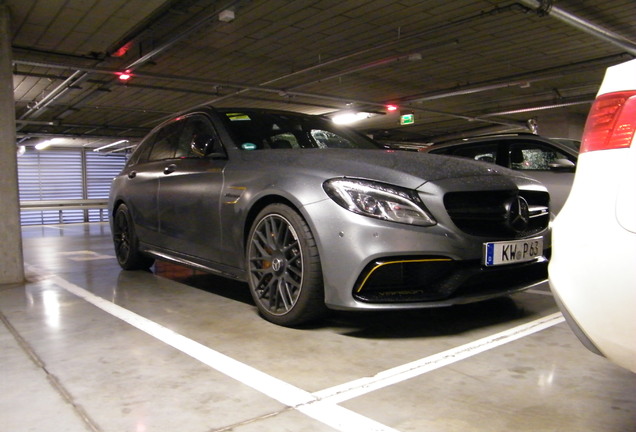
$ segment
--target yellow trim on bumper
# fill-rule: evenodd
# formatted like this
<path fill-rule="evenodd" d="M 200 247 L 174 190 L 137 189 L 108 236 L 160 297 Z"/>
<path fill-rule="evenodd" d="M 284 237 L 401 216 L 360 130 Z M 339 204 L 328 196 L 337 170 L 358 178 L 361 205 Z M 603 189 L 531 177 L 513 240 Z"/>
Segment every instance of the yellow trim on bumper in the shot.
<path fill-rule="evenodd" d="M 356 291 L 356 293 L 360 293 L 365 285 L 367 281 L 376 270 L 386 265 L 393 264 L 413 263 L 436 262 L 448 262 L 454 260 L 447 258 L 436 258 L 434 259 L 424 259 L 404 260 L 384 262 L 377 265 L 369 272 Z"/>

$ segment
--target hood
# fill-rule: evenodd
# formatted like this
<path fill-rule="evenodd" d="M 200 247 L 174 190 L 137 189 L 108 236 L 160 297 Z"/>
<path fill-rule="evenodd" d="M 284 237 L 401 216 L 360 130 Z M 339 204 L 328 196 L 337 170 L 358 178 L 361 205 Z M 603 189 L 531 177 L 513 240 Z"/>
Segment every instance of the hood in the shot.
<path fill-rule="evenodd" d="M 244 161 L 257 161 L 289 171 L 300 170 L 306 173 L 312 172 L 323 178 L 342 177 L 351 177 L 362 178 L 384 182 L 412 189 L 416 189 L 427 182 L 434 182 L 447 179 L 456 179 L 464 177 L 501 176 L 520 176 L 515 172 L 496 165 L 456 157 L 392 150 L 332 149 L 294 149 L 290 150 L 241 151 L 241 156 Z"/>

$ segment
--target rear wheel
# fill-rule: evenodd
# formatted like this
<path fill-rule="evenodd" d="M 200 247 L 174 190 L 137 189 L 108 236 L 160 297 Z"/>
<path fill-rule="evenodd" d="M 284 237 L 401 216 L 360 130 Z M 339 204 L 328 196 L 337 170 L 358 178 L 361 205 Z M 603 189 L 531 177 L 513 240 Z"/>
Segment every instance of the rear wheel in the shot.
<path fill-rule="evenodd" d="M 246 255 L 247 260 L 248 280 L 252 296 L 261 314 L 269 321 L 284 326 L 295 326 L 319 318 L 325 311 L 323 282 L 319 254 L 315 241 L 308 225 L 298 213 L 285 204 L 273 204 L 268 206 L 259 213 L 249 233 Z"/>
<path fill-rule="evenodd" d="M 123 269 L 128 270 L 148 269 L 153 264 L 154 259 L 144 255 L 138 250 L 138 240 L 135 233 L 133 222 L 126 204 L 121 204 L 117 209 L 114 216 L 113 227 L 113 237 L 116 255 L 118 262 Z"/>

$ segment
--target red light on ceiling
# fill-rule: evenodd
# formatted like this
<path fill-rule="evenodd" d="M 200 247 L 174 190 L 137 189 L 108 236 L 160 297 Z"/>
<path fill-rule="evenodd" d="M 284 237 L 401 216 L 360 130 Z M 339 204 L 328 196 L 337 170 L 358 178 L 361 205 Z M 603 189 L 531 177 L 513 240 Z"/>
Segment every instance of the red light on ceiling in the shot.
<path fill-rule="evenodd" d="M 390 105 L 386 105 L 386 107 L 387 111 L 392 112 L 393 112 L 399 109 L 397 105 L 389 104 Z"/>
<path fill-rule="evenodd" d="M 127 70 L 128 71 L 117 73 L 119 80 L 123 82 L 126 82 L 132 78 L 132 76 L 131 72 Z"/>
<path fill-rule="evenodd" d="M 122 57 L 127 54 L 127 52 L 131 49 L 133 45 L 133 41 L 130 41 L 121 46 L 110 55 L 113 57 Z"/>

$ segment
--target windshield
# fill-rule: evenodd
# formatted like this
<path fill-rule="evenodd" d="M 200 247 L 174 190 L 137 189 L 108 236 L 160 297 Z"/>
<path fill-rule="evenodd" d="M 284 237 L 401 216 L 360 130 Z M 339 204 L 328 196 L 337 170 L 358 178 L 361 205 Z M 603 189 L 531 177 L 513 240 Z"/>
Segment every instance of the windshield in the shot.
<path fill-rule="evenodd" d="M 239 148 L 246 150 L 277 149 L 330 148 L 378 149 L 383 147 L 362 134 L 352 130 L 336 125 L 329 120 L 319 117 L 300 114 L 271 112 L 254 110 L 233 110 L 231 111 L 220 111 L 221 116 Z"/>

